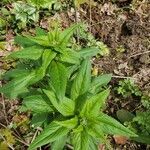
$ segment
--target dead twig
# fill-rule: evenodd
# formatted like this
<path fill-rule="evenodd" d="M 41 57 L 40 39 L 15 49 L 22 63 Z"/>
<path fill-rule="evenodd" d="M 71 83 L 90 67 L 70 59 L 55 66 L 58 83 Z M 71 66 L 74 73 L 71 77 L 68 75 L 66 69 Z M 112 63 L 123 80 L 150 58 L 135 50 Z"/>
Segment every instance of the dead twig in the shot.
<path fill-rule="evenodd" d="M 2 103 L 3 107 L 3 111 L 6 123 L 7 123 L 8 126 L 9 122 L 7 118 L 6 107 L 4 97 L 2 93 L 1 94 Z M 0 81 L 0 86 L 1 88 L 2 84 Z"/>
<path fill-rule="evenodd" d="M 23 144 L 25 144 L 23 145 L 30 147 L 28 146 L 30 145 L 25 142 L 17 138 L 16 139 L 17 141 Z"/>
<path fill-rule="evenodd" d="M 0 122 L 0 125 L 5 128 L 7 128 L 7 126 L 6 126 Z"/>
<path fill-rule="evenodd" d="M 23 141 L 17 134 L 13 132 L 12 134 L 14 135 L 16 140 L 23 144 L 27 146 L 29 146 L 29 144 Z"/>
<path fill-rule="evenodd" d="M 146 52 L 142 52 L 135 54 L 131 55 L 129 58 L 135 57 L 141 55 L 145 54 L 150 53 L 150 51 L 144 51 Z"/>
<path fill-rule="evenodd" d="M 139 110 L 142 106 L 142 104 L 140 104 L 140 105 L 134 108 L 131 112 L 131 113 L 135 111 L 135 110 Z"/>
<path fill-rule="evenodd" d="M 137 78 L 131 77 L 119 76 L 117 76 L 113 75 L 112 78 L 116 78 L 125 79 L 131 79 L 135 80 Z"/>
<path fill-rule="evenodd" d="M 70 144 L 66 144 L 66 145 L 69 149 L 73 150 L 73 148 Z"/>
<path fill-rule="evenodd" d="M 31 141 L 31 144 L 33 142 L 37 135 L 39 130 L 37 129 L 35 132 L 35 133 Z"/>

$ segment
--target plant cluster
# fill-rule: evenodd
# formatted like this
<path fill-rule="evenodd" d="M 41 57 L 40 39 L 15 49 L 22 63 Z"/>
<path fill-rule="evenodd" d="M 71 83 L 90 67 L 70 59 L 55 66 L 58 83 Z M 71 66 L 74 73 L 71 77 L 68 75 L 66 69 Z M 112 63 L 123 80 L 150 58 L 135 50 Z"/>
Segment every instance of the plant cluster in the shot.
<path fill-rule="evenodd" d="M 6 26 L 6 22 L 8 25 L 11 24 L 11 28 L 19 29 L 19 30 L 31 25 L 35 25 L 36 26 L 35 22 L 36 23 L 38 22 L 41 15 L 42 14 L 43 16 L 43 12 L 46 16 L 47 14 L 49 15 L 55 11 L 60 10 L 61 8 L 61 1 L 57 0 L 34 0 L 20 1 L 10 0 L 6 0 L 2 2 L 2 5 L 12 3 L 12 7 L 6 7 L 6 8 L 2 6 L 0 9 L 1 16 L 0 19 L 0 35 L 1 33 L 1 28 L 3 28 Z M 4 29 L 2 33 L 5 31 Z"/>
<path fill-rule="evenodd" d="M 29 147 L 29 150 L 33 150 L 44 145 L 49 144 L 53 150 L 62 150 L 66 143 L 71 144 L 75 150 L 97 150 L 99 143 L 105 143 L 108 134 L 114 135 L 115 134 L 130 137 L 136 137 L 136 134 L 111 117 L 104 113 L 105 103 L 106 100 L 109 95 L 109 88 L 106 88 L 107 83 L 111 80 L 111 75 L 109 74 L 98 76 L 91 76 L 91 57 L 99 53 L 100 49 L 91 47 L 80 49 L 79 51 L 75 51 L 70 45 L 70 39 L 76 29 L 80 27 L 80 23 L 79 25 L 74 25 L 63 31 L 56 27 L 54 31 L 46 32 L 39 28 L 36 31 L 36 36 L 22 36 L 16 37 L 15 42 L 20 45 L 23 49 L 12 53 L 9 57 L 18 60 L 18 62 L 15 68 L 9 71 L 4 75 L 4 79 L 9 81 L 0 90 L 4 94 L 11 99 L 19 98 L 23 100 L 21 111 L 30 110 L 33 116 L 32 123 L 35 127 L 40 126 L 44 128 L 40 135 L 33 141 Z"/>
<path fill-rule="evenodd" d="M 53 6 L 54 10 L 59 10 L 61 7 L 61 1 L 59 0 L 27 0 L 28 3 L 38 8 L 46 8 L 50 10 L 51 10 Z"/>
<path fill-rule="evenodd" d="M 25 27 L 27 23 L 33 22 L 37 22 L 39 18 L 39 14 L 36 8 L 30 5 L 23 2 L 16 2 L 14 3 L 13 4 L 13 14 L 15 15 L 15 19 L 18 21 L 20 21 L 21 27 Z"/>
<path fill-rule="evenodd" d="M 139 132 L 140 134 L 140 138 L 136 138 L 135 137 L 136 141 L 148 144 L 150 144 L 150 139 L 149 141 L 150 137 L 150 96 L 148 95 L 143 95 L 141 98 L 141 103 L 143 104 L 141 104 L 144 108 L 144 110 L 142 111 L 138 111 L 137 110 L 136 115 L 133 119 L 133 124 L 136 128 L 138 134 Z M 135 125 L 136 123 L 136 126 Z"/>
<path fill-rule="evenodd" d="M 124 123 L 128 125 L 131 130 L 135 131 L 139 136 L 135 138 L 130 138 L 136 141 L 141 143 L 150 144 L 150 108 L 150 96 L 141 92 L 141 91 L 136 84 L 133 83 L 133 81 L 125 79 L 125 80 L 119 82 L 119 86 L 117 90 L 118 90 L 118 94 L 123 94 L 121 95 L 125 98 L 127 98 L 132 95 L 136 96 L 141 98 L 141 104 L 140 106 L 144 109 L 138 110 L 137 110 L 135 114 L 132 113 L 126 110 L 118 110 L 117 115 L 119 120 Z"/>
<path fill-rule="evenodd" d="M 103 43 L 103 42 L 96 39 L 95 38 L 92 34 L 88 32 L 88 26 L 85 24 L 81 25 L 83 26 L 77 31 L 79 32 L 78 35 L 80 38 L 81 39 L 85 40 L 87 45 L 87 46 L 91 47 L 90 46 L 98 48 L 100 51 L 99 55 L 100 54 L 102 56 L 108 56 L 110 53 L 109 49 L 106 44 Z"/>
<path fill-rule="evenodd" d="M 142 93 L 138 87 L 138 86 L 134 84 L 134 81 L 129 79 L 127 79 L 119 81 L 119 87 L 117 89 L 118 94 L 120 94 L 124 97 L 126 98 L 127 97 L 131 95 L 140 96 L 142 95 Z"/>

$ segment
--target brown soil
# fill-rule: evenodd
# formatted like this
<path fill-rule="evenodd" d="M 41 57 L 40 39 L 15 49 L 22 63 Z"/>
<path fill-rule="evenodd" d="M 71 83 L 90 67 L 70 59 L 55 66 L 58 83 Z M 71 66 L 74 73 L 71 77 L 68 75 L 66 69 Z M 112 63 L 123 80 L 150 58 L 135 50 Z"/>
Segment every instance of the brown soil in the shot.
<path fill-rule="evenodd" d="M 104 42 L 110 49 L 110 56 L 106 58 L 107 57 L 97 59 L 96 62 L 99 67 L 99 69 L 105 72 L 112 73 L 115 75 L 126 76 L 134 77 L 142 89 L 150 90 L 150 46 L 149 48 L 150 40 L 150 16 L 148 15 L 150 12 L 150 5 L 147 0 L 141 2 L 135 1 L 120 0 L 115 4 L 109 2 L 98 5 L 92 8 L 91 13 L 91 20 L 89 19 L 90 13 L 89 9 L 87 7 L 87 11 L 86 15 L 83 15 L 83 20 L 87 20 L 91 25 L 91 30 L 94 36 L 98 39 Z M 125 49 L 123 53 L 119 53 L 119 48 Z M 128 6 L 129 8 L 124 8 Z"/>

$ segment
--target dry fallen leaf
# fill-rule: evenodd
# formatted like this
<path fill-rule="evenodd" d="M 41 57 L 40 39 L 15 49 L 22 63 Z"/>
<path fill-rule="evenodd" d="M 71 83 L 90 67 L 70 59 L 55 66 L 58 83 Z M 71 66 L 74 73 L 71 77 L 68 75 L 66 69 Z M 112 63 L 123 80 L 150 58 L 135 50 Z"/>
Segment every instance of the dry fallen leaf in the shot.
<path fill-rule="evenodd" d="M 98 74 L 98 67 L 96 66 L 95 65 L 92 71 L 92 75 L 94 76 L 97 76 Z"/>
<path fill-rule="evenodd" d="M 116 144 L 121 144 L 122 145 L 126 144 L 127 140 L 128 140 L 127 137 L 122 136 L 118 135 L 114 135 L 113 137 L 115 141 Z"/>
<path fill-rule="evenodd" d="M 104 144 L 100 144 L 99 146 L 99 150 L 105 150 L 105 145 Z"/>

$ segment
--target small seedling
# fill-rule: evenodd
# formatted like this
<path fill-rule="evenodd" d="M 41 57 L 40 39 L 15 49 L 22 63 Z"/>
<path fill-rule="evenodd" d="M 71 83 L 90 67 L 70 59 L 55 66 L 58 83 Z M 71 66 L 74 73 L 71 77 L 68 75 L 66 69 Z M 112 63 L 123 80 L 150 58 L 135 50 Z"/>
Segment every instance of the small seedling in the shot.
<path fill-rule="evenodd" d="M 124 97 L 126 98 L 127 97 L 131 95 L 140 96 L 142 95 L 142 93 L 138 87 L 139 86 L 135 85 L 133 81 L 128 79 L 124 79 L 126 80 L 119 81 L 119 87 L 117 89 L 118 94 L 120 94 Z"/>

